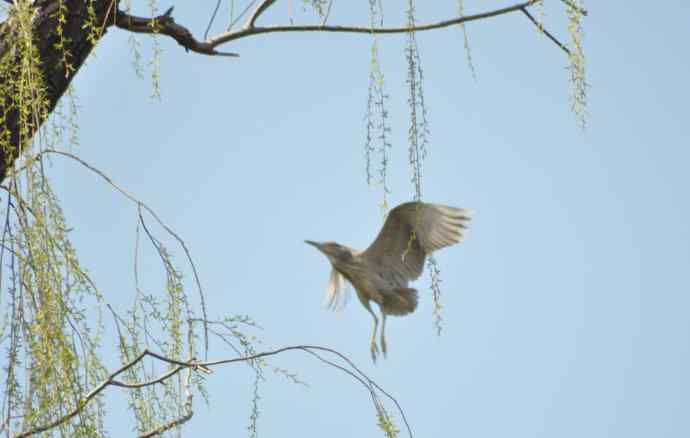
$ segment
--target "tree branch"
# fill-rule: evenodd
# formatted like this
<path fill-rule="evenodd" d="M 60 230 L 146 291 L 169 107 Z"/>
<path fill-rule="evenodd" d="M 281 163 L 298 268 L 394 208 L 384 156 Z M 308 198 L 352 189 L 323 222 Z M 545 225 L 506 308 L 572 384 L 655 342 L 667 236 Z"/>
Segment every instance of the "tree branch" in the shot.
<path fill-rule="evenodd" d="M 377 27 L 343 26 L 310 25 L 257 27 L 252 25 L 246 26 L 241 30 L 225 32 L 207 41 L 214 47 L 238 39 L 261 34 L 281 32 L 330 32 L 372 34 L 397 34 L 432 30 L 444 28 L 468 22 L 490 18 L 514 12 L 533 5 L 541 0 L 530 0 L 518 4 L 485 12 L 432 23 L 417 25 L 413 27 L 406 26 L 402 27 L 383 28 Z"/>
<path fill-rule="evenodd" d="M 4 180 L 10 167 L 28 145 L 43 122 L 46 115 L 51 113 L 96 43 L 113 24 L 122 29 L 137 33 L 158 34 L 172 38 L 188 51 L 213 56 L 238 57 L 238 53 L 219 51 L 218 46 L 239 39 L 260 34 L 295 32 L 326 32 L 366 34 L 397 34 L 415 31 L 424 31 L 443 28 L 520 11 L 534 21 L 526 9 L 544 0 L 524 0 L 511 6 L 443 21 L 408 27 L 377 28 L 354 26 L 327 26 L 324 21 L 319 25 L 292 26 L 284 25 L 257 27 L 256 22 L 269 8 L 276 4 L 277 0 L 253 0 L 249 5 L 258 4 L 242 28 L 223 32 L 216 36 L 204 41 L 197 40 L 187 28 L 175 22 L 172 16 L 173 8 L 168 9 L 163 15 L 151 18 L 136 17 L 117 9 L 118 0 L 106 0 L 93 3 L 94 10 L 89 10 L 91 3 L 83 0 L 42 0 L 31 3 L 36 11 L 32 31 L 40 54 L 43 77 L 48 104 L 46 110 L 36 114 L 33 122 L 19 126 L 22 119 L 17 105 L 12 96 L 18 95 L 11 74 L 1 75 L 0 82 L 10 84 L 3 96 L 11 102 L 0 124 L 0 132 L 3 136 L 8 135 L 8 147 L 0 149 L 0 182 Z M 10 43 L 19 29 L 12 20 L 6 20 L 0 24 L 0 54 L 17 52 L 14 61 L 18 65 L 22 64 L 21 51 L 12 48 Z M 587 15 L 587 11 L 581 8 L 571 0 L 559 0 L 582 15 Z M 547 37 L 565 51 L 565 45 L 561 43 L 551 34 L 543 31 Z M 64 16 L 55 12 L 64 5 L 70 13 Z M 60 40 L 57 29 L 62 29 L 65 41 Z M 59 18 L 67 21 L 60 25 Z"/>
<path fill-rule="evenodd" d="M 298 345 L 285 347 L 248 356 L 210 361 L 198 361 L 194 359 L 182 361 L 167 357 L 146 349 L 130 361 L 112 373 L 102 382 L 78 401 L 76 407 L 66 415 L 48 424 L 18 434 L 15 438 L 25 438 L 57 427 L 79 414 L 87 405 L 91 401 L 109 386 L 115 386 L 134 389 L 161 383 L 185 369 L 191 373 L 187 378 L 187 413 L 146 433 L 140 437 L 154 437 L 189 420 L 192 416 L 191 402 L 192 394 L 189 390 L 189 382 L 192 371 L 212 372 L 210 367 L 240 362 L 249 362 L 262 358 L 276 355 L 289 351 L 301 351 L 309 353 L 325 363 L 347 373 L 365 386 L 370 393 L 378 414 L 382 407 L 377 391 L 389 398 L 397 407 L 407 427 L 409 436 L 412 437 L 412 433 L 404 413 L 396 399 L 389 394 L 364 373 L 346 356 L 330 348 L 310 345 Z M 155 379 L 145 382 L 119 382 L 115 378 L 141 361 L 148 356 L 175 366 Z M 322 352 L 332 354 L 344 361 L 349 368 L 324 359 L 316 352 Z"/>
<path fill-rule="evenodd" d="M 173 7 L 170 7 L 165 13 L 157 17 L 151 18 L 143 18 L 130 15 L 122 11 L 118 10 L 115 21 L 116 26 L 123 29 L 138 33 L 157 34 L 165 35 L 171 37 L 187 50 L 206 55 L 235 57 L 240 56 L 236 53 L 224 52 L 217 51 L 213 45 L 207 42 L 201 42 L 195 39 L 191 32 L 185 27 L 176 23 L 172 16 Z"/>
<path fill-rule="evenodd" d="M 539 23 L 535 19 L 529 12 L 527 8 L 543 0 L 532 0 L 506 7 L 472 15 L 466 15 L 448 20 L 410 27 L 379 28 L 351 26 L 331 26 L 323 25 L 255 27 L 255 23 L 259 16 L 275 3 L 275 0 L 264 0 L 254 12 L 243 29 L 235 31 L 228 31 L 208 40 L 209 44 L 214 47 L 237 39 L 260 34 L 282 32 L 331 32 L 373 34 L 394 34 L 432 30 L 448 27 L 472 21 L 476 21 L 494 17 L 518 11 L 522 12 L 553 42 L 566 53 L 570 55 L 569 49 Z M 568 0 L 561 0 L 569 7 L 573 8 L 583 15 L 587 16 L 587 11 L 577 7 Z"/>
<path fill-rule="evenodd" d="M 15 438 L 23 438 L 43 432 L 44 432 L 59 426 L 72 418 L 81 412 L 91 400 L 104 390 L 107 386 L 111 385 L 115 377 L 132 367 L 142 360 L 147 355 L 147 351 L 144 351 L 131 361 L 114 372 L 85 396 L 77 402 L 77 406 L 70 412 L 64 416 L 48 424 L 18 434 Z"/>
<path fill-rule="evenodd" d="M 217 47 L 235 40 L 263 34 L 297 32 L 323 32 L 365 34 L 396 34 L 434 30 L 474 21 L 486 19 L 519 11 L 524 13 L 543 31 L 546 36 L 568 54 L 568 49 L 551 34 L 546 31 L 536 22 L 526 9 L 543 0 L 529 0 L 509 6 L 480 13 L 432 23 L 400 27 L 374 27 L 315 25 L 283 25 L 259 27 L 256 23 L 260 16 L 276 3 L 276 0 L 262 0 L 248 19 L 246 24 L 240 30 L 229 30 L 202 42 L 197 40 L 187 28 L 176 23 L 172 17 L 172 7 L 163 14 L 154 18 L 144 18 L 131 16 L 119 10 L 116 17 L 116 25 L 123 29 L 138 33 L 159 34 L 169 36 L 174 39 L 187 50 L 208 55 L 238 57 L 237 53 L 217 51 Z M 586 16 L 586 10 L 580 11 Z"/>
<path fill-rule="evenodd" d="M 549 32 L 545 29 L 543 25 L 537 21 L 534 17 L 526 8 L 522 8 L 521 10 L 538 29 L 546 36 L 566 53 L 570 55 L 571 53 L 569 49 L 555 37 Z"/>
<path fill-rule="evenodd" d="M 193 412 L 190 408 L 185 414 L 178 418 L 160 426 L 152 430 L 141 435 L 139 438 L 149 438 L 160 435 L 169 430 L 181 425 L 185 423 L 191 419 L 193 415 Z"/>
<path fill-rule="evenodd" d="M 275 0 L 262 0 L 262 1 L 255 10 L 250 17 L 247 23 L 246 28 L 251 28 L 255 27 L 255 23 L 260 16 L 270 7 L 277 1 Z"/>

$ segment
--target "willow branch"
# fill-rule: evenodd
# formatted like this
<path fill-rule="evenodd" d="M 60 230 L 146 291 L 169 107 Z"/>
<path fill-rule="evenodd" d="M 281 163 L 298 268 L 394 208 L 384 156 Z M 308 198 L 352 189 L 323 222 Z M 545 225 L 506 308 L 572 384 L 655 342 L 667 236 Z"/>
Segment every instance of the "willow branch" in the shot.
<path fill-rule="evenodd" d="M 139 209 L 145 210 L 170 236 L 177 241 L 185 253 L 186 258 L 191 267 L 196 287 L 198 291 L 202 313 L 205 322 L 208 320 L 205 295 L 198 272 L 190 251 L 187 245 L 183 239 L 159 217 L 155 211 L 145 203 L 117 184 L 106 174 L 77 156 L 68 152 L 51 149 L 46 149 L 35 155 L 34 159 L 39 159 L 42 155 L 51 154 L 66 157 L 71 159 L 97 175 L 128 199 L 137 205 Z M 208 324 L 204 323 L 204 332 L 205 354 L 208 355 Z"/>
<path fill-rule="evenodd" d="M 561 0 L 562 3 L 576 11 L 580 14 L 584 16 L 587 16 L 588 14 L 587 10 L 583 9 L 576 5 L 570 0 Z"/>
<path fill-rule="evenodd" d="M 24 438 L 50 430 L 63 424 L 83 411 L 92 400 L 110 386 L 114 386 L 133 389 L 160 384 L 183 370 L 211 373 L 211 367 L 241 362 L 251 362 L 261 358 L 277 355 L 289 351 L 301 351 L 309 353 L 325 363 L 345 372 L 365 386 L 370 393 L 378 411 L 380 401 L 376 393 L 377 390 L 391 400 L 397 407 L 408 429 L 409 436 L 413 437 L 404 413 L 396 399 L 386 392 L 375 382 L 360 370 L 348 357 L 337 351 L 326 347 L 307 345 L 285 347 L 251 355 L 211 361 L 198 361 L 194 359 L 183 361 L 167 357 L 149 350 L 145 350 L 111 374 L 102 382 L 78 401 L 74 409 L 64 416 L 48 424 L 18 434 L 15 438 Z M 159 377 L 143 382 L 125 382 L 116 380 L 116 377 L 133 367 L 147 357 L 151 357 L 174 366 Z M 158 435 L 189 420 L 193 414 L 191 407 L 192 395 L 187 385 L 187 412 L 182 416 L 174 420 L 145 433 L 142 437 L 150 437 Z M 335 355 L 346 363 L 350 369 L 324 359 L 315 352 L 323 352 Z M 189 373 L 187 381 L 192 377 Z"/>
<path fill-rule="evenodd" d="M 160 426 L 154 429 L 139 436 L 139 438 L 149 438 L 160 435 L 169 430 L 179 426 L 187 422 L 191 419 L 193 415 L 193 411 L 190 409 L 182 416 L 174 420 Z"/>
<path fill-rule="evenodd" d="M 161 434 L 175 427 L 177 427 L 187 422 L 192 418 L 194 413 L 192 408 L 193 398 L 193 394 L 190 389 L 191 385 L 192 371 L 190 368 L 188 372 L 185 386 L 185 390 L 187 394 L 187 399 L 185 403 L 186 412 L 179 417 L 171 421 L 141 435 L 139 438 L 150 438 Z"/>
<path fill-rule="evenodd" d="M 131 361 L 121 367 L 110 375 L 110 376 L 77 402 L 77 405 L 74 409 L 64 416 L 50 423 L 18 434 L 14 438 L 24 438 L 43 432 L 50 430 L 63 424 L 81 412 L 91 400 L 112 384 L 112 383 L 117 376 L 129 369 L 145 358 L 148 352 L 144 351 Z"/>
<path fill-rule="evenodd" d="M 310 32 L 347 33 L 354 34 L 400 34 L 433 30 L 445 28 L 474 21 L 482 20 L 520 11 L 524 13 L 543 31 L 546 36 L 560 48 L 567 52 L 567 48 L 551 34 L 545 31 L 541 25 L 537 24 L 526 9 L 544 0 L 530 0 L 505 7 L 471 15 L 466 15 L 448 20 L 412 26 L 394 27 L 345 26 L 325 25 L 325 22 L 320 25 L 294 25 L 256 26 L 256 22 L 269 8 L 275 4 L 277 0 L 262 0 L 250 15 L 245 25 L 237 30 L 229 30 L 204 41 L 197 40 L 187 28 L 176 23 L 172 16 L 172 8 L 168 9 L 163 15 L 153 18 L 134 17 L 121 11 L 117 13 L 115 22 L 118 27 L 134 32 L 165 35 L 173 38 L 188 51 L 215 56 L 228 56 L 235 57 L 240 55 L 232 52 L 221 52 L 216 49 L 226 43 L 248 37 L 273 33 Z M 578 9 L 585 16 L 587 11 Z"/>
<path fill-rule="evenodd" d="M 570 55 L 571 53 L 569 49 L 554 36 L 544 28 L 544 26 L 536 20 L 532 14 L 525 8 L 520 9 L 539 30 L 541 32 L 548 38 L 553 42 L 567 54 Z"/>

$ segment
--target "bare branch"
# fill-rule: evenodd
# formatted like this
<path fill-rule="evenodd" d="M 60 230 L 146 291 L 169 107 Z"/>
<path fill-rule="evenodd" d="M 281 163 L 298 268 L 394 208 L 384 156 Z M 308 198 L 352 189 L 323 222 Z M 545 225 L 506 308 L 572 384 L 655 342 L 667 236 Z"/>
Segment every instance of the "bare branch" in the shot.
<path fill-rule="evenodd" d="M 112 380 L 109 384 L 119 387 L 130 389 L 137 389 L 162 383 L 186 368 L 182 366 L 176 366 L 160 376 L 154 379 L 147 381 L 139 383 L 133 382 L 124 382 L 116 380 Z"/>
<path fill-rule="evenodd" d="M 159 34 L 168 36 L 174 39 L 187 50 L 206 55 L 217 56 L 238 57 L 238 53 L 223 52 L 217 51 L 211 43 L 197 41 L 187 28 L 176 23 L 172 16 L 173 6 L 162 15 L 152 18 L 144 18 L 132 16 L 122 11 L 117 11 L 115 22 L 116 26 L 123 29 L 138 33 Z"/>

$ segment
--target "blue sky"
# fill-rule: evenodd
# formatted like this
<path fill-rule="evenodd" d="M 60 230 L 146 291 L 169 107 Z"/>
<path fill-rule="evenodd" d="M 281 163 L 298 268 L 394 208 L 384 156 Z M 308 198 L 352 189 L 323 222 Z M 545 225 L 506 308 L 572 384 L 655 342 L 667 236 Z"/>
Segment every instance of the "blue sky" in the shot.
<path fill-rule="evenodd" d="M 468 25 L 478 82 L 473 81 L 465 62 L 460 31 L 449 29 L 419 35 L 431 129 L 423 191 L 425 200 L 475 209 L 476 216 L 467 241 L 438 253 L 443 282 L 444 332 L 436 337 L 427 275 L 414 285 L 421 291 L 416 313 L 387 323 L 389 358 L 373 366 L 369 358 L 370 315 L 353 299 L 343 313 L 334 314 L 320 307 L 331 266 L 303 239 L 334 240 L 364 250 L 381 227 L 380 191 L 365 184 L 364 140 L 370 39 L 365 36 L 308 34 L 270 35 L 241 41 L 227 49 L 242 53 L 239 59 L 211 58 L 185 52 L 172 41 L 162 39 L 162 101 L 150 100 L 151 82 L 135 78 L 125 32 L 112 28 L 76 80 L 81 144 L 75 151 L 153 207 L 188 243 L 201 274 L 212 316 L 247 313 L 258 321 L 266 348 L 297 344 L 324 344 L 348 355 L 403 405 L 416 437 L 687 437 L 690 433 L 690 379 L 690 268 L 688 113 L 690 64 L 687 54 L 689 4 L 681 1 L 666 2 L 663 8 L 619 0 L 587 4 L 590 14 L 584 24 L 591 119 L 583 133 L 569 111 L 566 57 L 518 14 Z M 273 362 L 297 372 L 311 385 L 306 389 L 272 376 L 261 388 L 261 436 L 378 436 L 369 395 L 345 376 L 300 353 L 289 353 Z M 137 210 L 80 167 L 55 157 L 51 171 L 83 261 L 112 302 L 124 309 L 133 299 L 132 257 Z M 195 417 L 185 430 L 189 436 L 244 435 L 251 407 L 251 373 L 243 367 L 219 368 L 209 381 L 211 407 L 197 401 Z M 405 87 L 404 36 L 383 37 L 381 49 L 392 124 L 391 204 L 412 199 L 406 142 L 408 121 Z M 175 17 L 200 35 L 214 2 L 176 4 Z M 366 22 L 367 2 L 339 2 L 333 12 L 334 22 Z M 421 18 L 438 19 L 454 15 L 455 1 L 418 7 Z M 116 437 L 130 430 L 129 417 L 116 405 L 111 414 Z M 151 288 L 161 287 L 159 266 L 151 259 L 143 271 Z M 566 32 L 557 8 L 550 9 L 551 30 L 565 40 Z M 288 8 L 281 2 L 265 21 L 286 20 Z M 494 6 L 488 2 L 466 1 L 468 14 Z M 229 357 L 234 353 L 218 345 L 212 357 Z M 400 22 L 391 3 L 388 24 Z"/>

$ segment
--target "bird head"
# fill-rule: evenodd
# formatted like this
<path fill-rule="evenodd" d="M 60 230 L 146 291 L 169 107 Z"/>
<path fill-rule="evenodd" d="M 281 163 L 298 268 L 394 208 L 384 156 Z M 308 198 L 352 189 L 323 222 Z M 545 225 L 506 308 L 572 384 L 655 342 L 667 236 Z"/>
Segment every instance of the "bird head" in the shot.
<path fill-rule="evenodd" d="M 352 249 L 334 242 L 316 242 L 308 240 L 305 240 L 306 243 L 315 247 L 325 255 L 326 255 L 332 264 L 336 265 L 342 262 L 346 262 L 352 258 Z"/>

